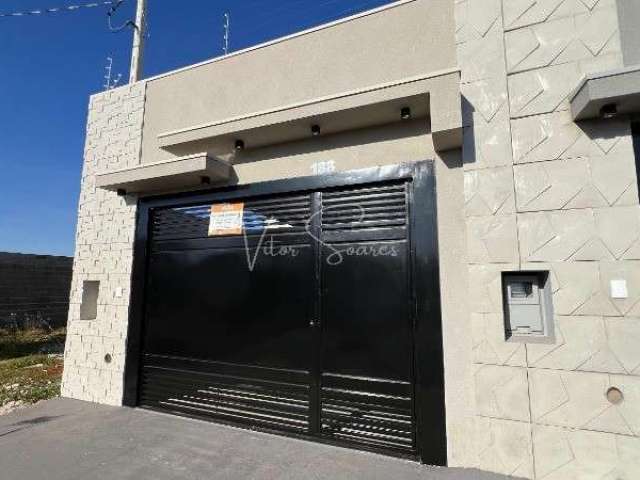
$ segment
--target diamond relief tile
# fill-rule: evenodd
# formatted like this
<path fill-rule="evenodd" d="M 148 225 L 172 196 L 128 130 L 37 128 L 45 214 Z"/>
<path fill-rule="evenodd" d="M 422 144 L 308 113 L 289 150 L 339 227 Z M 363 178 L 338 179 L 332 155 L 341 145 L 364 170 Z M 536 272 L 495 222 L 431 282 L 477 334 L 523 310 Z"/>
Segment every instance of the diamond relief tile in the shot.
<path fill-rule="evenodd" d="M 558 57 L 571 41 L 571 36 L 567 34 L 573 30 L 574 22 L 572 18 L 561 19 L 561 20 L 512 31 L 505 34 L 505 38 L 507 57 L 510 73 L 526 69 L 545 67 L 551 64 Z"/>
<path fill-rule="evenodd" d="M 576 21 L 578 28 L 578 37 L 594 56 L 600 54 L 606 45 L 617 33 L 618 20 L 616 9 L 604 9 L 594 11 L 588 15 L 576 17 Z"/>
<path fill-rule="evenodd" d="M 603 317 L 588 317 L 556 316 L 555 321 L 555 340 L 553 344 L 527 344 L 527 360 L 530 367 L 567 370 L 578 370 L 595 355 L 603 349 L 607 348 L 607 340 Z M 614 373 L 625 373 L 624 368 L 619 364 Z"/>
<path fill-rule="evenodd" d="M 585 372 L 572 372 L 551 370 L 529 369 L 529 383 L 531 395 L 531 413 L 533 423 L 629 435 L 637 435 L 640 431 L 640 377 L 624 376 Z M 612 385 L 623 392 L 624 400 L 618 404 L 613 404 L 607 399 L 606 392 Z"/>
<path fill-rule="evenodd" d="M 516 219 L 515 215 L 506 215 L 507 216 L 472 217 L 467 220 L 467 239 L 469 263 L 476 263 L 480 264 L 493 263 L 513 263 L 518 261 L 517 236 Z"/>
<path fill-rule="evenodd" d="M 599 0 L 580 0 L 587 8 L 592 9 L 598 4 Z"/>
<path fill-rule="evenodd" d="M 467 20 L 468 16 L 468 0 L 462 1 L 456 1 L 454 6 L 455 26 L 455 36 L 457 44 L 461 44 L 467 41 L 468 39 L 467 29 L 469 28 Z"/>
<path fill-rule="evenodd" d="M 495 23 L 499 21 L 501 10 L 501 0 L 469 0 L 468 13 L 468 21 L 480 36 L 484 36 Z"/>
<path fill-rule="evenodd" d="M 575 16 L 587 13 L 596 9 L 615 9 L 615 0 L 503 0 L 503 4 L 505 21 L 505 29 L 509 30 L 551 21 L 562 18 Z"/>
<path fill-rule="evenodd" d="M 533 426 L 533 443 L 536 454 L 535 463 L 536 478 L 548 480 L 633 480 L 640 466 L 640 459 L 636 453 L 640 448 L 640 439 L 601 432 L 574 430 L 550 426 Z"/>
<path fill-rule="evenodd" d="M 511 27 L 516 25 L 518 21 L 536 6 L 537 2 L 536 0 L 509 0 L 503 1 L 503 5 L 505 21 L 505 27 Z"/>
<path fill-rule="evenodd" d="M 615 150 L 622 154 L 633 154 L 633 147 L 631 141 L 629 123 L 623 120 L 608 122 L 597 120 L 580 122 L 579 127 L 585 135 L 581 140 L 585 144 L 592 143 L 599 149 L 595 151 L 592 147 L 587 150 L 587 144 L 584 148 L 590 155 L 607 155 L 611 153 Z"/>
<path fill-rule="evenodd" d="M 608 122 L 596 121 L 580 122 L 579 126 L 573 122 L 569 111 L 562 111 L 554 113 L 512 120 L 513 145 L 515 162 L 520 163 L 571 158 L 606 156 L 613 154 L 633 160 L 633 151 L 628 122 L 618 121 Z"/>
<path fill-rule="evenodd" d="M 625 372 L 629 374 L 640 375 L 640 350 L 637 345 L 640 345 L 640 318 L 634 317 L 619 318 L 612 317 L 604 319 L 608 343 L 611 353 L 622 366 Z"/>
<path fill-rule="evenodd" d="M 637 182 L 635 180 L 635 163 L 632 155 L 610 155 L 594 157 L 589 160 L 589 166 L 591 173 L 591 181 L 595 189 L 599 192 L 609 205 L 632 205 L 637 204 L 638 194 Z"/>
<path fill-rule="evenodd" d="M 541 47 L 541 42 L 532 29 L 524 29 L 512 32 L 508 32 L 505 36 L 507 67 L 509 72 L 515 71 L 518 66 L 537 50 Z"/>
<path fill-rule="evenodd" d="M 479 114 L 473 114 L 469 126 L 465 128 L 463 140 L 463 158 L 465 170 L 480 169 L 503 166 L 512 164 L 512 157 L 510 127 L 508 115 L 508 108 L 505 102 L 489 123 Z"/>
<path fill-rule="evenodd" d="M 613 154 L 608 156 L 601 156 L 590 158 L 575 158 L 552 161 L 522 164 L 514 167 L 514 172 L 518 211 L 533 211 L 583 208 L 594 208 L 637 204 L 637 184 L 635 180 L 635 163 L 631 157 Z"/>
<path fill-rule="evenodd" d="M 608 55 L 621 52 L 617 32 L 617 17 L 615 9 L 600 9 L 580 15 L 565 17 L 510 31 L 505 33 L 506 54 L 509 71 L 513 73 L 520 71 L 568 63 L 591 60 L 600 55 Z"/>
<path fill-rule="evenodd" d="M 528 262 L 553 262 L 571 260 L 584 261 L 610 259 L 623 259 L 628 252 L 635 252 L 640 239 L 640 208 L 633 206 L 590 209 L 554 210 L 542 212 L 518 214 L 519 235 L 522 260 Z"/>
<path fill-rule="evenodd" d="M 599 262 L 590 261 L 586 262 L 563 262 L 553 263 L 523 263 L 519 269 L 526 270 L 546 270 L 550 271 L 554 313 L 559 316 L 596 316 L 619 317 L 620 313 L 609 298 L 609 291 L 601 280 Z M 628 315 L 636 315 L 631 311 Z"/>
<path fill-rule="evenodd" d="M 509 342 L 505 340 L 504 321 L 502 314 L 479 314 L 471 314 L 474 362 L 482 364 L 518 366 L 526 366 L 525 351 L 524 344 L 517 342 Z"/>
<path fill-rule="evenodd" d="M 501 214 L 508 214 L 515 211 L 515 207 L 513 195 L 513 180 L 511 167 L 500 167 L 469 171 L 465 172 L 464 177 L 465 201 L 466 216 L 483 216 Z"/>
<path fill-rule="evenodd" d="M 518 214 L 518 226 L 522 261 L 529 262 L 555 262 L 567 260 L 575 254 L 595 236 L 595 226 L 593 212 L 589 210 L 569 210 L 565 211 L 553 211 L 538 213 Z"/>
<path fill-rule="evenodd" d="M 568 63 L 525 72 L 509 76 L 509 86 L 511 109 L 511 114 L 514 118 L 553 112 L 557 110 L 567 110 L 569 105 L 566 99 L 584 75 L 577 63 Z"/>
<path fill-rule="evenodd" d="M 526 369 L 517 367 L 486 365 L 476 366 L 475 374 L 476 400 L 476 407 L 479 415 L 512 420 L 529 421 L 529 402 Z"/>
<path fill-rule="evenodd" d="M 496 265 L 486 264 L 484 265 L 470 265 L 468 270 L 469 272 L 469 307 L 471 312 L 478 313 L 502 313 L 502 305 L 501 270 L 513 270 L 517 268 L 517 264 Z"/>
<path fill-rule="evenodd" d="M 534 163 L 515 166 L 514 171 L 518 211 L 558 210 L 564 208 L 583 191 L 590 183 L 590 173 L 587 161 L 582 159 L 573 159 L 564 161 Z M 608 205 L 602 198 L 596 204 L 586 206 L 596 206 Z"/>
<path fill-rule="evenodd" d="M 458 45 L 458 61 L 462 70 L 461 75 L 461 83 L 466 84 L 482 80 L 499 77 L 506 77 L 506 73 L 504 57 L 504 46 L 503 33 L 499 23 L 494 23 L 490 30 L 481 37 L 477 39 L 473 39 Z"/>
<path fill-rule="evenodd" d="M 478 469 L 495 472 L 519 478 L 533 479 L 533 463 L 531 447 L 531 428 L 528 423 L 482 417 L 476 417 L 476 429 L 477 443 L 479 447 L 478 458 Z"/>
<path fill-rule="evenodd" d="M 597 232 L 599 237 L 603 242 L 615 258 L 621 258 L 634 244 L 640 240 L 640 208 L 636 206 L 623 207 L 595 209 L 594 214 Z"/>
<path fill-rule="evenodd" d="M 506 85 L 503 80 L 495 79 L 489 79 L 467 84 L 461 86 L 462 93 L 474 111 L 480 113 L 486 122 L 490 122 L 493 118 L 507 101 L 507 92 Z"/>

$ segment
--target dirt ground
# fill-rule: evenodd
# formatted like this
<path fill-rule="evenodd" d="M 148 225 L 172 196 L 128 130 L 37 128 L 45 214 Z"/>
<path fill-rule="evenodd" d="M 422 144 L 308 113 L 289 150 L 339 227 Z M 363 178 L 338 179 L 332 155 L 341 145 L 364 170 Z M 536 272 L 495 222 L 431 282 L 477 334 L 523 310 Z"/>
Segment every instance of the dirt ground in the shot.
<path fill-rule="evenodd" d="M 8 413 L 18 408 L 44 400 L 59 396 L 63 364 L 63 356 L 65 333 L 64 329 L 50 332 L 38 330 L 19 331 L 0 330 L 0 415 Z"/>

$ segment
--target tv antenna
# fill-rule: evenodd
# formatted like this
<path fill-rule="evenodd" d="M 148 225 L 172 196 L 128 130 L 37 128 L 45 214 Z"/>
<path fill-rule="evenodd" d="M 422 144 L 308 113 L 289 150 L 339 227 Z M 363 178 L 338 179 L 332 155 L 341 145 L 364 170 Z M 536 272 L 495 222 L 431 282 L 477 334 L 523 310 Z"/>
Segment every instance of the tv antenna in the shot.
<path fill-rule="evenodd" d="M 229 12 L 225 12 L 224 14 L 224 18 L 223 31 L 224 31 L 223 38 L 223 48 L 224 56 L 228 54 L 229 45 L 230 27 L 230 16 Z"/>
<path fill-rule="evenodd" d="M 118 74 L 115 78 L 112 78 L 113 59 L 110 55 L 107 58 L 107 64 L 105 68 L 106 72 L 105 77 L 104 75 L 105 83 L 103 86 L 106 90 L 110 90 L 116 87 L 121 79 L 122 74 Z"/>

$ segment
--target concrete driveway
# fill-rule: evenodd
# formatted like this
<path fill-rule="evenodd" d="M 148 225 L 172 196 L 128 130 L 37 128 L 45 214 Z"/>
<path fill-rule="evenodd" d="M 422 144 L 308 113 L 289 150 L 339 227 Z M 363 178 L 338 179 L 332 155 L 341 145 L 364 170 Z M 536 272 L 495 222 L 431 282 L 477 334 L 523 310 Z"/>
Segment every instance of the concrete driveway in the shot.
<path fill-rule="evenodd" d="M 197 479 L 305 479 L 359 479 L 402 480 L 406 479 L 461 480 L 495 480 L 507 477 L 468 470 L 426 467 L 412 462 L 294 439 L 260 433 L 135 409 L 110 407 L 66 399 L 56 399 L 0 417 L 0 476 L 1 480 L 150 479 L 156 480 Z"/>

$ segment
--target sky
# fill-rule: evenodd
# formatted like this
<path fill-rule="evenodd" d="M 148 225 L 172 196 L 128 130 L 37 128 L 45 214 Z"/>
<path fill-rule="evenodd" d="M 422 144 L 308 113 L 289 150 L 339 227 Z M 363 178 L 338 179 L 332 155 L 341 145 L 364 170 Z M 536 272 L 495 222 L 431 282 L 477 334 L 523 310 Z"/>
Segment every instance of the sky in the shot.
<path fill-rule="evenodd" d="M 85 133 L 88 99 L 91 94 L 104 90 L 107 57 L 113 57 L 113 76 L 122 75 L 121 84 L 128 81 L 132 31 L 128 28 L 116 34 L 109 31 L 106 19 L 107 6 L 64 13 L 0 19 L 0 251 L 73 256 L 77 208 Z M 144 78 L 222 55 L 223 14 L 230 13 L 230 52 L 386 4 L 391 0 L 148 0 L 148 35 L 145 53 Z M 99 0 L 3 0 L 0 4 L 0 13 L 83 4 Z M 113 17 L 113 25 L 117 26 L 135 17 L 135 0 L 126 0 Z"/>

